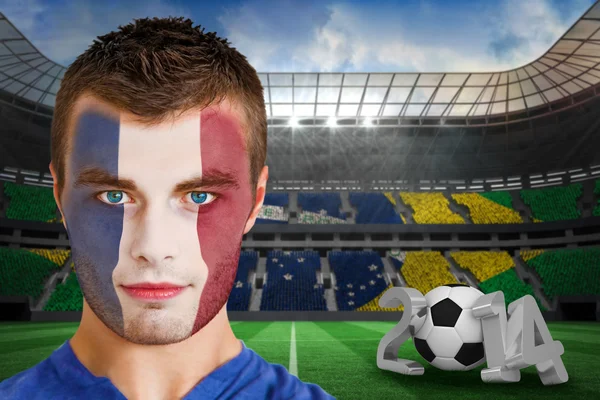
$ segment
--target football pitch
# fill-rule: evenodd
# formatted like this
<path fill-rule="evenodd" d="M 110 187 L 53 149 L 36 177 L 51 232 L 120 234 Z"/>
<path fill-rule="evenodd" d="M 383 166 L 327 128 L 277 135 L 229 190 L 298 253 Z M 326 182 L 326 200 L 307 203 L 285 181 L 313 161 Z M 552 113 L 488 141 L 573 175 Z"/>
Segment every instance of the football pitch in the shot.
<path fill-rule="evenodd" d="M 237 337 L 269 362 L 283 365 L 305 382 L 316 383 L 338 399 L 366 400 L 409 399 L 491 399 L 598 399 L 600 391 L 600 322 L 549 322 L 548 326 L 554 339 L 561 341 L 565 349 L 562 359 L 569 374 L 569 380 L 566 384 L 544 387 L 534 366 L 522 370 L 520 383 L 507 384 L 486 384 L 480 380 L 480 371 L 485 365 L 468 372 L 452 372 L 442 371 L 431 366 L 418 354 L 410 340 L 400 348 L 399 357 L 418 361 L 425 366 L 425 374 L 421 376 L 406 376 L 378 369 L 376 363 L 376 354 L 379 341 L 395 324 L 390 322 L 231 322 L 231 326 Z M 0 323 L 0 380 L 5 379 L 42 361 L 74 333 L 79 323 L 29 323 Z"/>

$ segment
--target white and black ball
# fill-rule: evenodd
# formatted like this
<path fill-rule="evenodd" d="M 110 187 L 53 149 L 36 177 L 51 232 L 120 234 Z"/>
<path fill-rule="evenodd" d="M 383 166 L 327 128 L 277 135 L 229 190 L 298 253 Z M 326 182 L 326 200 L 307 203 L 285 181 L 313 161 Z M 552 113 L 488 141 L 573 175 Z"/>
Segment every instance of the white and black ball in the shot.
<path fill-rule="evenodd" d="M 421 356 L 432 365 L 440 369 L 450 371 L 465 371 L 473 369 L 485 362 L 485 355 L 483 343 L 483 334 L 480 320 L 473 316 L 472 309 L 476 301 L 483 293 L 475 288 L 460 284 L 449 284 L 433 289 L 425 295 L 427 306 L 411 319 L 414 345 Z"/>

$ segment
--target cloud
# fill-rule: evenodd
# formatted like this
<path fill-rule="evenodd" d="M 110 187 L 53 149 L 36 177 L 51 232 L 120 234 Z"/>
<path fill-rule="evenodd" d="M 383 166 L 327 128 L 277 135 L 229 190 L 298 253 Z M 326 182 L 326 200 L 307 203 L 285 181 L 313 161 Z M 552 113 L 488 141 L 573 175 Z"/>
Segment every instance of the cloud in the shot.
<path fill-rule="evenodd" d="M 325 5 L 327 18 L 307 24 L 305 34 L 296 36 L 285 30 L 281 32 L 272 29 L 270 16 L 264 15 L 256 2 L 248 2 L 237 9 L 229 11 L 229 17 L 234 15 L 238 17 L 221 19 L 227 33 L 237 39 L 239 50 L 248 55 L 251 62 L 261 71 L 341 71 L 372 72 L 385 71 L 450 72 L 493 71 L 511 69 L 530 62 L 542 55 L 557 41 L 591 4 L 591 0 L 574 0 L 563 13 L 549 0 L 533 0 L 526 2 L 518 0 L 504 0 L 493 4 L 470 4 L 464 8 L 437 5 L 422 0 L 417 7 L 351 5 L 336 3 Z"/>
<path fill-rule="evenodd" d="M 106 3 L 89 0 L 75 1 L 65 6 L 55 7 L 45 4 L 39 0 L 25 0 L 16 2 L 12 0 L 0 0 L 0 9 L 9 19 L 45 56 L 62 65 L 68 65 L 91 44 L 96 37 L 117 29 L 119 25 L 127 24 L 136 18 L 186 15 L 186 10 L 172 6 L 161 0 L 136 0 L 111 4 L 109 12 Z"/>
<path fill-rule="evenodd" d="M 213 24 L 221 25 L 223 33 L 249 60 L 259 72 L 283 71 L 308 72 L 322 71 L 359 72 L 450 72 L 493 71 L 509 69 L 528 63 L 542 55 L 592 4 L 593 0 L 500 0 L 496 2 L 439 2 L 432 0 L 394 4 L 389 2 L 345 3 L 314 0 L 280 0 L 276 2 L 265 0 L 249 0 L 216 6 Z M 44 55 L 66 66 L 90 45 L 95 37 L 111 31 L 135 18 L 150 16 L 183 15 L 195 19 L 190 10 L 172 5 L 165 0 L 135 0 L 108 4 L 91 0 L 72 1 L 70 5 L 51 6 L 40 0 L 0 0 L 0 9 L 32 42 Z M 203 26 L 210 25 L 211 17 L 208 9 L 202 6 Z"/>

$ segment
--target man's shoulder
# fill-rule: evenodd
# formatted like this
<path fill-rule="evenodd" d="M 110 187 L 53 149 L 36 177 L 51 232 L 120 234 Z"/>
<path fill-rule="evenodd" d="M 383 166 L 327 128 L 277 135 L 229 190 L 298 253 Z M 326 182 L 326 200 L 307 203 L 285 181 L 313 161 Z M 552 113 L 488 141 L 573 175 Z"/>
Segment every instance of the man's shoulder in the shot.
<path fill-rule="evenodd" d="M 51 356 L 34 366 L 0 382 L 0 400 L 32 400 L 98 398 L 107 399 L 123 399 L 119 392 L 114 390 L 114 386 L 108 384 L 101 378 L 91 384 L 72 371 L 73 365 L 69 365 L 68 359 L 59 358 L 53 361 Z M 61 373 L 58 368 L 62 369 Z"/>
<path fill-rule="evenodd" d="M 301 381 L 298 377 L 288 371 L 283 365 L 270 363 L 248 348 L 251 353 L 250 360 L 234 382 L 230 388 L 235 394 L 234 398 L 239 400 L 260 398 L 271 399 L 296 399 L 301 400 L 305 399 L 326 400 L 335 399 L 331 395 L 327 394 L 322 388 L 315 384 Z"/>
<path fill-rule="evenodd" d="M 34 366 L 0 382 L 0 399 L 30 399 L 41 398 L 42 394 L 41 390 L 45 391 L 49 384 L 52 385 L 52 382 L 55 381 L 49 359 L 47 359 Z"/>

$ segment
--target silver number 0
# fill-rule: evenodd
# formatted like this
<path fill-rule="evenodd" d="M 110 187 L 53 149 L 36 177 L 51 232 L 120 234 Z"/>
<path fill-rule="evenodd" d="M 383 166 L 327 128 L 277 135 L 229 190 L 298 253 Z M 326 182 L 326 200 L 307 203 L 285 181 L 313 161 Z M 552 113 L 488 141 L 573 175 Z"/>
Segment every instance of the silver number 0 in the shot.
<path fill-rule="evenodd" d="M 401 319 L 380 341 L 377 352 L 377 364 L 378 368 L 395 372 L 406 375 L 424 375 L 424 369 L 422 365 L 415 361 L 398 358 L 398 350 L 407 339 L 411 336 L 410 323 L 413 316 L 427 306 L 425 298 L 418 290 L 411 288 L 392 287 L 386 291 L 379 301 L 380 307 L 397 307 L 402 304 L 404 308 Z"/>

